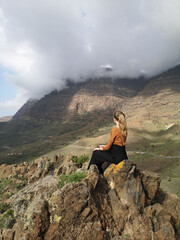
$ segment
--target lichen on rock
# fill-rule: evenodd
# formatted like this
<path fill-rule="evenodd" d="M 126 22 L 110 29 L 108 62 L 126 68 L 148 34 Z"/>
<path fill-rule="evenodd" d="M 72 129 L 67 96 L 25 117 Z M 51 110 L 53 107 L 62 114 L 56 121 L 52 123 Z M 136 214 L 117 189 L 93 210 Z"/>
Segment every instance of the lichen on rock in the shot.
<path fill-rule="evenodd" d="M 135 164 L 129 160 L 125 160 L 116 165 L 112 164 L 105 170 L 104 175 L 99 174 L 98 168 L 93 164 L 88 172 L 82 165 L 80 170 L 70 159 L 64 159 L 61 157 L 52 161 L 45 159 L 43 163 L 42 159 L 27 165 L 13 166 L 7 167 L 7 172 L 11 177 L 20 172 L 28 180 L 22 189 L 15 193 L 6 201 L 9 207 L 13 209 L 16 222 L 11 228 L 7 229 L 3 228 L 0 232 L 0 239 L 25 240 L 34 239 L 43 240 L 59 239 L 90 240 L 125 240 L 129 239 L 134 240 L 143 240 L 178 239 L 180 236 L 180 199 L 175 196 L 167 194 L 160 189 L 160 179 L 158 174 L 138 170 Z M 66 184 L 60 189 L 58 175 L 63 173 L 68 174 L 79 171 L 84 172 L 88 175 L 79 182 L 74 182 Z M 1 179 L 7 178 L 5 168 Z"/>

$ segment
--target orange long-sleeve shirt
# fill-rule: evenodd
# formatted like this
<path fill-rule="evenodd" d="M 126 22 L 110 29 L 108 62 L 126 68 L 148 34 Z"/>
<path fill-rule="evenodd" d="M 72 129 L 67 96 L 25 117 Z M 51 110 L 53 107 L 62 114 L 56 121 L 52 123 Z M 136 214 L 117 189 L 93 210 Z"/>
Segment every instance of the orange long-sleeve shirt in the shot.
<path fill-rule="evenodd" d="M 106 146 L 103 147 L 103 151 L 105 151 L 109 150 L 112 145 L 112 144 L 121 146 L 125 146 L 126 142 L 126 140 L 122 135 L 120 132 L 119 128 L 115 126 L 116 127 L 113 127 L 111 131 L 110 138 Z"/>

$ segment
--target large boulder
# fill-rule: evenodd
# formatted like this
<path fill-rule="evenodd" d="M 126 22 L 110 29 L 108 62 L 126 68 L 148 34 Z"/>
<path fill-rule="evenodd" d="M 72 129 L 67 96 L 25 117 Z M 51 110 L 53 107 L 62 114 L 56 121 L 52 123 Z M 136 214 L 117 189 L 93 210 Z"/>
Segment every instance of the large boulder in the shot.
<path fill-rule="evenodd" d="M 150 172 L 138 170 L 133 162 L 129 160 L 125 160 L 116 165 L 112 164 L 105 170 L 104 175 L 99 174 L 98 168 L 93 164 L 88 172 L 84 168 L 78 169 L 69 159 L 65 159 L 65 164 L 57 160 L 48 165 L 48 161 L 38 163 L 39 168 L 48 171 L 44 174 L 44 178 L 41 173 L 38 180 L 29 181 L 28 185 L 15 194 L 9 199 L 9 203 L 13 208 L 16 221 L 12 229 L 4 229 L 0 231 L 0 239 L 29 240 L 39 240 L 43 239 L 47 240 L 66 239 L 83 240 L 85 239 L 90 240 L 94 239 L 99 240 L 125 240 L 129 239 L 134 240 L 165 240 L 178 239 L 180 236 L 180 200 L 175 196 L 169 195 L 160 189 L 160 179 L 158 175 Z M 57 174 L 64 173 L 69 173 L 73 171 L 82 171 L 87 172 L 87 176 L 79 182 L 75 182 L 66 184 L 60 189 Z"/>
<path fill-rule="evenodd" d="M 53 193 L 58 189 L 58 179 L 52 176 L 46 176 L 46 177 L 35 182 L 25 187 L 16 194 L 9 199 L 9 203 L 13 206 L 14 211 L 14 215 L 17 219 L 16 223 L 13 228 L 15 230 L 15 234 L 14 239 L 16 240 L 23 239 L 41 239 L 43 232 L 47 231 L 49 224 L 49 220 L 48 201 Z"/>
<path fill-rule="evenodd" d="M 158 174 L 147 171 L 143 171 L 139 173 L 142 180 L 143 189 L 144 189 L 146 197 L 146 206 L 154 202 L 152 201 L 156 201 L 156 199 L 158 191 L 160 184 L 160 178 Z"/>

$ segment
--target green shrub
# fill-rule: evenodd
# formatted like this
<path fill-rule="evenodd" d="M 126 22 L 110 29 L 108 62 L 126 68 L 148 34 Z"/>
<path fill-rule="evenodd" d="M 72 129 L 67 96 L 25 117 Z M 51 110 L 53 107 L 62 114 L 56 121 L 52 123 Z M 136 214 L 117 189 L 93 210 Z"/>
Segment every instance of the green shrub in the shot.
<path fill-rule="evenodd" d="M 76 156 L 73 156 L 72 159 L 73 162 L 78 164 L 82 164 L 88 161 L 89 158 L 88 155 L 83 154 L 83 155 L 78 156 L 80 157 Z"/>
<path fill-rule="evenodd" d="M 7 210 L 4 214 L 0 216 L 0 229 L 7 228 L 12 228 L 14 224 L 15 220 L 14 215 L 14 211 L 12 209 L 8 209 L 10 210 Z"/>
<path fill-rule="evenodd" d="M 67 175 L 63 174 L 62 173 L 59 177 L 59 187 L 62 188 L 64 186 L 67 181 Z"/>
<path fill-rule="evenodd" d="M 85 174 L 81 172 L 75 172 L 77 173 L 73 173 L 68 176 L 68 182 L 78 182 L 82 180 L 82 179 L 86 177 L 86 174 Z"/>
<path fill-rule="evenodd" d="M 130 239 L 130 234 L 126 234 L 125 237 L 126 239 Z"/>
<path fill-rule="evenodd" d="M 18 190 L 22 189 L 26 184 L 24 183 L 18 183 L 14 185 L 14 189 L 15 188 Z"/>
<path fill-rule="evenodd" d="M 87 175 L 81 172 L 75 172 L 77 173 L 73 173 L 69 175 L 61 174 L 59 177 L 59 187 L 61 188 L 67 183 L 76 182 L 80 182 L 83 178 L 87 177 L 85 176 Z"/>
<path fill-rule="evenodd" d="M 22 177 L 24 176 L 19 177 L 15 175 L 14 174 L 13 178 L 7 179 L 9 178 L 2 179 L 0 183 L 0 199 L 4 198 L 6 199 L 10 197 L 10 196 L 14 194 L 25 186 L 26 186 L 27 182 L 26 178 Z M 17 180 L 18 178 L 18 182 Z"/>
<path fill-rule="evenodd" d="M 3 197 L 4 191 L 5 188 L 13 182 L 9 179 L 3 179 L 0 183 L 0 199 Z"/>
<path fill-rule="evenodd" d="M 23 176 L 17 177 L 20 178 L 18 179 L 24 182 L 25 184 L 27 181 L 27 179 Z"/>
<path fill-rule="evenodd" d="M 12 180 L 11 182 L 11 179 L 3 179 L 0 184 L 0 190 L 2 190 L 10 184 L 11 184 Z"/>
<path fill-rule="evenodd" d="M 9 206 L 10 205 L 5 202 L 0 202 L 0 214 L 4 213 L 5 212 L 6 212 L 9 207 Z"/>

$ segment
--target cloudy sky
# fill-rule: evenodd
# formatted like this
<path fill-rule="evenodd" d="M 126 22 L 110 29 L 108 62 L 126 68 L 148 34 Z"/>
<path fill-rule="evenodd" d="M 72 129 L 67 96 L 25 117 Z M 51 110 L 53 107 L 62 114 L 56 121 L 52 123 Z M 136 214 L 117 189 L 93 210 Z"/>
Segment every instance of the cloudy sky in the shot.
<path fill-rule="evenodd" d="M 113 66 L 113 75 L 126 76 L 137 76 L 142 72 L 150 76 L 157 74 L 171 67 L 180 62 L 180 0 L 174 0 L 93 0 L 12 0 L 0 0 L 0 116 L 13 115 L 29 97 L 40 97 L 56 88 L 60 89 L 64 87 L 64 79 L 68 77 L 76 79 L 76 81 L 81 80 L 92 74 L 99 74 L 100 70 L 100 66 L 108 64 Z"/>

